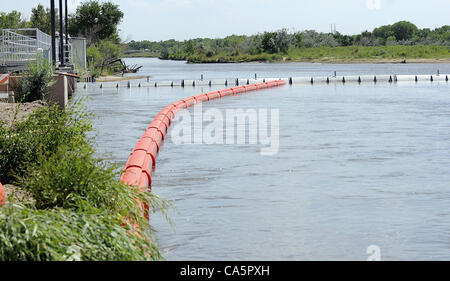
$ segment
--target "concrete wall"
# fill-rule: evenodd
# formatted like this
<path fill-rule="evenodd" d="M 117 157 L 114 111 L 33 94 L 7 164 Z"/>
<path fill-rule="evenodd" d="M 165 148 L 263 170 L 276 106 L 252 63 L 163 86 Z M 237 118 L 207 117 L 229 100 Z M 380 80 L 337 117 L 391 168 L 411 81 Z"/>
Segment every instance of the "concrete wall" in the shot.
<path fill-rule="evenodd" d="M 57 104 L 61 107 L 59 108 L 64 108 L 67 106 L 69 98 L 69 84 L 68 77 L 64 75 L 60 75 L 58 76 L 54 76 L 54 84 L 50 87 L 48 97 L 48 102 Z"/>
<path fill-rule="evenodd" d="M 69 98 L 71 97 L 76 89 L 77 85 L 75 78 L 62 75 L 53 75 L 54 84 L 49 88 L 49 92 L 48 101 L 51 102 L 56 103 L 62 108 L 67 106 Z M 8 88 L 10 92 L 15 91 L 16 87 L 20 82 L 23 76 L 11 76 L 9 82 L 9 86 Z M 0 92 L 6 92 L 6 85 L 0 85 Z M 17 92 L 15 95 L 15 100 L 18 101 Z"/>

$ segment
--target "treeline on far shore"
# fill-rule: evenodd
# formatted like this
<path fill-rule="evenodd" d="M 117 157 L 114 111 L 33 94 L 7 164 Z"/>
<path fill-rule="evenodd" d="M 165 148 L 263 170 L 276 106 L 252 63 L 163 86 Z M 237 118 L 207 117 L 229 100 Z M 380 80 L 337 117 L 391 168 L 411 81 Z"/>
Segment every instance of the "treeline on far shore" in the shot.
<path fill-rule="evenodd" d="M 296 32 L 289 32 L 286 28 L 273 32 L 265 32 L 249 36 L 243 35 L 234 35 L 219 39 L 200 38 L 182 41 L 171 40 L 155 42 L 146 40 L 142 41 L 132 41 L 126 44 L 126 57 L 157 57 L 162 59 L 185 60 L 196 63 L 233 62 L 260 61 L 278 61 L 282 60 L 301 61 L 326 61 L 341 60 L 345 61 L 371 59 L 381 60 L 398 59 L 450 59 L 450 24 L 434 29 L 425 28 L 420 29 L 412 23 L 405 21 L 401 21 L 391 25 L 386 25 L 376 28 L 372 32 L 366 31 L 356 35 L 345 35 L 338 32 L 332 33 L 322 33 L 311 30 Z"/>

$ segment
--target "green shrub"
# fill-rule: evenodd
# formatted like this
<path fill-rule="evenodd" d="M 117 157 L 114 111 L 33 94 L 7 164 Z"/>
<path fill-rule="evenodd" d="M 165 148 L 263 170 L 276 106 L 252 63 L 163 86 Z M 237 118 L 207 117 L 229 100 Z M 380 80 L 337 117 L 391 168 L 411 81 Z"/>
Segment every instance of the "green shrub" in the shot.
<path fill-rule="evenodd" d="M 136 222 L 143 226 L 147 225 L 142 210 L 135 200 L 137 199 L 148 204 L 148 195 L 135 188 L 130 187 L 118 182 L 119 173 L 117 167 L 99 158 L 95 157 L 94 152 L 87 144 L 80 147 L 70 147 L 63 144 L 56 152 L 49 156 L 37 155 L 40 159 L 34 164 L 28 166 L 27 173 L 19 181 L 19 185 L 29 191 L 36 201 L 36 209 L 52 209 L 59 208 L 86 211 L 98 209 L 105 210 Z M 151 201 L 159 203 L 158 198 L 153 195 Z M 166 208 L 162 203 L 162 209 Z"/>
<path fill-rule="evenodd" d="M 52 82 L 53 67 L 51 62 L 45 59 L 40 55 L 38 55 L 35 62 L 29 64 L 26 71 L 24 73 L 21 82 L 15 90 L 18 92 L 18 97 L 19 101 L 24 102 L 32 102 L 38 100 L 46 100 L 48 93 L 48 88 Z"/>
<path fill-rule="evenodd" d="M 121 226 L 121 221 L 119 217 L 113 216 L 105 212 L 89 213 L 80 213 L 64 210 L 38 210 L 20 205 L 9 204 L 0 210 L 0 261 L 65 261 L 70 260 L 93 261 L 128 261 L 151 260 L 161 260 L 162 256 L 156 246 L 148 240 L 143 232 L 135 229 L 131 230 Z"/>
<path fill-rule="evenodd" d="M 89 143 L 87 136 L 87 132 L 91 130 L 92 126 L 89 117 L 91 116 L 79 102 L 75 106 L 61 111 L 57 105 L 45 107 L 38 109 L 23 122 L 16 122 L 10 127 L 3 123 L 0 123 L 0 181 L 3 182 L 13 183 L 17 178 L 23 178 L 30 165 L 38 164 L 41 158 L 37 155 L 48 157 L 57 151 L 62 144 L 71 147 L 78 147 Z"/>
<path fill-rule="evenodd" d="M 78 103 L 69 109 L 60 110 L 58 106 L 51 106 L 38 109 L 24 122 L 16 122 L 10 127 L 0 123 L 0 181 L 10 183 L 14 180 L 22 188 L 30 192 L 35 202 L 25 207 L 11 202 L 5 207 L 0 209 L 0 260 L 64 260 L 76 258 L 82 260 L 158 260 L 163 259 L 154 242 L 153 231 L 143 215 L 143 210 L 138 201 L 148 205 L 151 214 L 159 210 L 167 218 L 168 203 L 152 193 L 144 193 L 135 188 L 118 182 L 119 170 L 113 165 L 96 156 L 91 141 L 86 134 L 92 129 L 89 113 Z M 122 222 L 130 222 L 139 229 L 130 229 L 129 225 L 122 226 Z"/>

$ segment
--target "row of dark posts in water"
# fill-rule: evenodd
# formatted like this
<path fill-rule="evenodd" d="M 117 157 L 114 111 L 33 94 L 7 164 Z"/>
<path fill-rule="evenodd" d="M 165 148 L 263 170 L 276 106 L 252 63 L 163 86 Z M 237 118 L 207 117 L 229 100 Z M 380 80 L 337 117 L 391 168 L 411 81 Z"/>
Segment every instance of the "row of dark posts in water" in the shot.
<path fill-rule="evenodd" d="M 97 78 L 93 77 L 86 77 L 85 80 L 86 83 L 95 83 Z M 397 82 L 397 75 L 390 75 L 388 83 Z M 240 85 L 239 78 L 235 78 L 234 85 L 238 86 Z M 288 79 L 288 83 L 292 85 L 293 83 L 293 78 L 291 77 Z M 181 87 L 187 86 L 184 79 L 181 82 Z M 378 82 L 376 74 L 373 79 L 374 83 Z M 334 75 L 332 78 L 336 78 L 338 73 L 334 70 Z M 150 76 L 146 76 L 147 83 L 151 82 L 150 81 Z M 345 75 L 342 78 L 342 83 L 346 83 Z M 196 86 L 196 82 L 197 81 L 193 80 L 191 86 Z M 132 82 L 128 81 L 127 86 L 129 88 L 131 88 L 131 83 Z M 361 83 L 362 81 L 360 76 L 358 76 L 358 83 Z M 314 83 L 314 79 L 315 78 L 311 77 L 310 82 L 312 84 Z M 225 86 L 228 86 L 230 83 L 225 79 Z M 246 85 L 250 85 L 250 79 L 247 79 Z M 205 80 L 204 79 L 204 75 L 202 73 L 201 77 L 201 81 Z M 327 77 L 326 83 L 330 83 L 330 78 Z M 158 87 L 158 82 L 155 82 L 153 86 Z M 418 82 L 418 75 L 415 76 L 415 81 Z M 210 80 L 208 84 L 210 86 L 212 86 L 212 81 Z M 430 76 L 430 81 L 433 82 L 433 76 Z M 449 82 L 448 81 L 448 76 L 446 75 L 445 81 Z M 174 87 L 174 82 L 171 82 L 171 87 Z M 140 82 L 137 87 L 143 87 Z M 440 71 L 438 70 L 436 75 L 440 75 Z M 119 83 L 117 83 L 116 88 L 120 87 Z M 255 72 L 255 80 L 257 79 L 257 75 Z M 103 84 L 101 84 L 99 88 L 103 88 Z M 265 79 L 263 79 L 263 83 L 266 83 Z"/>

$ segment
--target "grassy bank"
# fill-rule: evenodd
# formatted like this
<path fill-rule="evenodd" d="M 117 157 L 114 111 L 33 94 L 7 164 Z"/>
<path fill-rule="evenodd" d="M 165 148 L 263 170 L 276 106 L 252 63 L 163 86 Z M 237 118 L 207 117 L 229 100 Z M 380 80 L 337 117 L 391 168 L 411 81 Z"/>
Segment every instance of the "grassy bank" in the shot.
<path fill-rule="evenodd" d="M 6 206 L 0 208 L 0 261 L 32 260 L 160 260 L 162 257 L 148 229 L 148 224 L 136 199 L 147 202 L 152 212 L 166 207 L 166 203 L 153 194 L 144 194 L 136 189 L 118 182 L 120 168 L 105 161 L 97 156 L 93 147 L 93 139 L 88 138 L 87 134 L 92 128 L 90 119 L 91 115 L 79 104 L 69 109 L 61 110 L 56 106 L 47 106 L 38 108 L 24 121 L 15 120 L 10 126 L 0 120 L 0 182 L 14 184 L 16 189 L 22 189 L 32 200 L 20 201 L 13 197 L 9 198 Z M 122 225 L 126 219 L 137 223 L 138 228 L 133 225 Z"/>
<path fill-rule="evenodd" d="M 404 60 L 407 62 L 409 60 L 450 60 L 450 47 L 442 46 L 426 46 L 422 45 L 408 46 L 398 46 L 358 46 L 336 47 L 301 48 L 290 49 L 284 57 L 288 60 L 293 61 L 309 61 L 332 62 L 342 61 L 347 62 L 369 61 L 378 62 L 384 62 Z"/>
<path fill-rule="evenodd" d="M 61 111 L 58 106 L 46 106 L 38 108 L 24 120 L 16 120 L 10 124 L 0 121 L 0 179 L 2 183 L 15 184 L 15 194 L 19 188 L 28 196 L 27 200 L 18 200 L 16 196 L 11 196 L 6 206 L 0 208 L 0 261 L 71 260 L 161 260 L 162 256 L 155 244 L 140 206 L 136 202 L 136 198 L 147 203 L 153 213 L 157 209 L 163 210 L 168 206 L 155 195 L 142 193 L 135 188 L 119 183 L 120 168 L 107 162 L 97 156 L 93 147 L 93 140 L 87 136 L 92 127 L 90 119 L 91 115 L 80 103 L 70 108 Z M 137 225 L 122 224 L 129 219 Z"/>
<path fill-rule="evenodd" d="M 307 62 L 315 62 L 334 63 L 343 62 L 347 63 L 370 62 L 376 63 L 379 62 L 404 62 L 413 61 L 418 62 L 422 61 L 450 62 L 450 47 L 442 46 L 429 46 L 418 45 L 414 46 L 357 46 L 335 47 L 297 48 L 291 48 L 285 53 L 270 54 L 264 53 L 253 55 L 248 54 L 236 55 L 223 53 L 215 56 L 209 57 L 202 54 L 196 55 L 179 55 L 168 58 L 173 59 L 181 59 L 183 58 L 192 63 L 222 63 L 259 62 L 279 62 L 284 61 Z"/>
<path fill-rule="evenodd" d="M 163 59 L 186 60 L 193 63 L 242 62 L 256 61 L 267 62 L 277 61 L 340 62 L 359 62 L 363 61 L 384 62 L 395 62 L 407 60 L 421 61 L 430 60 L 450 60 L 449 50 L 450 44 L 450 26 L 447 25 L 433 29 L 425 28 L 419 28 L 409 21 L 400 21 L 391 25 L 386 25 L 376 28 L 372 31 L 364 31 L 360 34 L 346 35 L 338 32 L 326 33 L 309 30 L 291 32 L 286 28 L 275 31 L 268 31 L 251 35 L 232 35 L 222 38 L 197 38 L 181 41 L 174 40 L 158 41 L 130 41 L 125 46 L 130 53 L 135 52 L 134 56 L 148 57 L 157 56 Z"/>
<path fill-rule="evenodd" d="M 357 46 L 335 47 L 297 48 L 291 48 L 284 54 L 279 53 L 275 54 L 262 53 L 254 55 L 246 54 L 239 54 L 239 55 L 223 53 L 209 57 L 203 54 L 191 55 L 180 53 L 170 55 L 167 59 L 180 60 L 185 60 L 191 63 L 231 63 L 254 62 L 275 62 L 290 61 L 299 62 L 350 63 L 369 62 L 376 63 L 399 62 L 443 62 L 450 63 L 450 47 L 442 46 L 427 46 L 423 45 L 407 46 L 393 45 L 395 46 Z M 160 57 L 154 53 L 146 52 L 134 53 L 132 57 Z"/>
<path fill-rule="evenodd" d="M 159 57 L 159 53 L 151 52 L 145 52 L 146 51 L 142 52 L 126 53 L 121 56 L 124 58 L 146 58 L 146 57 L 150 58 Z"/>

